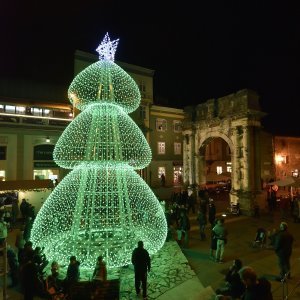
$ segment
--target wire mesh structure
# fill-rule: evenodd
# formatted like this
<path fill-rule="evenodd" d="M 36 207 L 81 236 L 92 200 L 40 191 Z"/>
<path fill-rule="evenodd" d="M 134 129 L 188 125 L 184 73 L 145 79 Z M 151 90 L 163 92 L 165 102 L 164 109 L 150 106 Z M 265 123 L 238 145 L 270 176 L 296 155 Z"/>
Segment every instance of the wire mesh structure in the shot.
<path fill-rule="evenodd" d="M 137 85 L 129 75 L 112 61 L 117 41 L 110 42 L 107 34 L 100 48 L 100 61 L 89 66 L 75 77 L 69 88 L 69 98 L 73 105 L 82 111 L 69 125 L 58 140 L 54 152 L 54 160 L 59 166 L 72 170 L 57 186 L 45 202 L 35 220 L 31 235 L 33 246 L 43 247 L 48 260 L 55 260 L 66 266 L 71 255 L 75 255 L 81 263 L 81 267 L 93 269 L 98 255 L 103 255 L 109 269 L 131 264 L 131 253 L 141 239 L 150 254 L 157 252 L 164 244 L 167 233 L 167 225 L 164 213 L 158 200 L 148 186 L 135 170 L 145 168 L 151 161 L 151 150 L 142 132 L 127 114 L 138 107 L 141 99 Z"/>

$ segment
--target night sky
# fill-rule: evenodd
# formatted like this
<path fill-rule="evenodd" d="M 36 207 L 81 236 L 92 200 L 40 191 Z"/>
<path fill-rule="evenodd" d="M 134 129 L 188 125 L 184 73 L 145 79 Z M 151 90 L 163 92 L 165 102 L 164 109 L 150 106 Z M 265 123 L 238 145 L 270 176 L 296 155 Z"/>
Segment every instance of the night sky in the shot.
<path fill-rule="evenodd" d="M 69 85 L 73 78 L 73 58 L 76 49 L 96 54 L 95 50 L 107 31 L 112 39 L 120 38 L 115 59 L 155 70 L 154 83 L 155 103 L 181 108 L 187 105 L 199 104 L 209 99 L 221 97 L 245 88 L 253 89 L 259 94 L 262 110 L 269 114 L 263 121 L 264 127 L 275 134 L 293 135 L 300 136 L 299 101 L 300 97 L 298 91 L 300 75 L 300 7 L 296 1 L 213 1 L 111 1 L 107 0 L 89 1 L 51 1 L 49 6 L 46 1 L 18 1 L 10 0 L 0 4 L 0 30 L 1 36 L 0 59 L 0 78 L 24 78 Z"/>

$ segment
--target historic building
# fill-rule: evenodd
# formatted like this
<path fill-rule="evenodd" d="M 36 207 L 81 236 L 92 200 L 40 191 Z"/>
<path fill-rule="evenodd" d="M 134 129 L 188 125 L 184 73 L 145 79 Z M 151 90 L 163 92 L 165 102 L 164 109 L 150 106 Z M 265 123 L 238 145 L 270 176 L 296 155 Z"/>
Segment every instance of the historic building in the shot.
<path fill-rule="evenodd" d="M 28 81 L 15 81 L 1 80 L 0 85 L 0 179 L 8 181 L 18 181 L 44 179 L 61 180 L 68 171 L 58 167 L 53 160 L 52 153 L 57 140 L 65 128 L 76 115 L 80 112 L 73 108 L 67 97 L 68 86 L 59 86 L 42 84 Z M 131 116 L 144 133 L 152 149 L 153 159 L 148 167 L 140 171 L 141 175 L 150 186 L 159 186 L 161 172 L 165 173 L 167 186 L 180 183 L 182 168 L 182 130 L 183 110 L 153 105 L 153 79 L 154 71 L 138 66 L 117 62 L 124 70 L 130 74 L 139 86 L 142 98 L 141 105 Z M 97 56 L 80 51 L 76 51 L 74 65 L 74 77 L 86 67 L 97 60 Z M 17 187 L 22 190 L 22 182 Z"/>
<path fill-rule="evenodd" d="M 236 93 L 217 99 L 212 99 L 195 107 L 187 107 L 185 110 L 184 129 L 183 170 L 184 170 L 183 177 L 184 182 L 192 186 L 200 186 L 206 184 L 206 177 L 214 162 L 220 163 L 219 167 L 216 171 L 222 173 L 223 168 L 227 172 L 231 172 L 231 186 L 230 197 L 232 202 L 240 204 L 242 210 L 248 213 L 252 211 L 255 205 L 263 206 L 264 198 L 262 191 L 262 181 L 268 175 L 272 175 L 274 171 L 273 164 L 273 153 L 268 151 L 272 146 L 272 138 L 265 139 L 263 144 L 261 141 L 263 136 L 267 137 L 266 133 L 262 133 L 261 119 L 264 115 L 260 108 L 258 95 L 254 92 L 250 90 L 241 90 Z M 222 147 L 216 148 L 214 152 L 210 152 L 212 148 L 209 144 L 216 139 L 221 140 Z"/>

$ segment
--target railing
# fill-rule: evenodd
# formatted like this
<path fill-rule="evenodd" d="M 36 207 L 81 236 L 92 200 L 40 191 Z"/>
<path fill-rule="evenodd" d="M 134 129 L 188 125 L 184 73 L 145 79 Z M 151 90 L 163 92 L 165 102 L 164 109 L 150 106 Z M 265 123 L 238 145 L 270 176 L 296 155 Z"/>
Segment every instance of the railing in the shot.
<path fill-rule="evenodd" d="M 26 126 L 26 125 L 51 126 L 67 126 L 73 119 L 74 118 L 53 117 L 34 116 L 28 115 L 22 115 L 14 114 L 0 113 L 0 122 L 3 123 L 7 123 L 12 124 L 10 123 Z"/>

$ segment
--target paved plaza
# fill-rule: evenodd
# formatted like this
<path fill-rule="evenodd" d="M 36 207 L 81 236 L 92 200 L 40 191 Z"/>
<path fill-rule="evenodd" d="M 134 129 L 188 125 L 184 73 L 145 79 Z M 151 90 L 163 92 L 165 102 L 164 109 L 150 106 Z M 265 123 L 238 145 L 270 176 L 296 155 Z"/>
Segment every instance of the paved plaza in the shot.
<path fill-rule="evenodd" d="M 292 294 L 288 299 L 300 299 L 300 261 L 300 223 L 294 223 L 291 217 L 287 220 L 290 232 L 294 235 L 295 240 L 293 253 L 291 262 L 292 270 L 292 278 L 285 284 L 276 281 L 275 278 L 279 273 L 277 258 L 273 250 L 266 247 L 261 248 L 252 246 L 255 236 L 257 228 L 262 227 L 268 230 L 277 229 L 281 220 L 279 212 L 275 212 L 274 215 L 263 214 L 258 218 L 244 216 L 226 215 L 225 225 L 229 230 L 228 242 L 226 246 L 223 264 L 219 264 L 209 259 L 209 250 L 210 244 L 209 235 L 210 229 L 207 227 L 207 240 L 201 241 L 195 215 L 190 214 L 191 224 L 192 224 L 190 238 L 189 248 L 185 249 L 181 249 L 175 241 L 168 242 L 159 253 L 152 257 L 153 268 L 149 275 L 149 299 L 200 300 L 211 299 L 211 297 L 206 295 L 211 295 L 214 290 L 224 283 L 224 275 L 231 264 L 233 259 L 237 258 L 241 259 L 244 265 L 248 265 L 254 268 L 257 272 L 259 276 L 264 276 L 271 281 L 274 299 L 282 299 L 288 293 Z M 131 266 L 122 271 L 120 277 L 120 299 L 137 299 L 134 292 L 133 283 L 133 270 Z M 9 299 L 21 300 L 22 296 L 17 289 L 8 289 L 8 293 Z M 226 211 L 227 203 L 223 201 L 215 201 L 218 214 L 219 215 Z M 15 234 L 16 230 L 12 230 L 8 239 L 10 244 L 14 245 Z"/>

